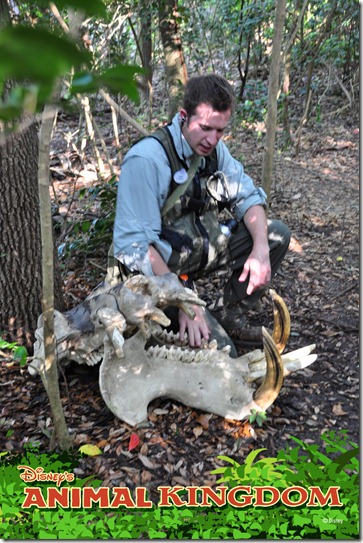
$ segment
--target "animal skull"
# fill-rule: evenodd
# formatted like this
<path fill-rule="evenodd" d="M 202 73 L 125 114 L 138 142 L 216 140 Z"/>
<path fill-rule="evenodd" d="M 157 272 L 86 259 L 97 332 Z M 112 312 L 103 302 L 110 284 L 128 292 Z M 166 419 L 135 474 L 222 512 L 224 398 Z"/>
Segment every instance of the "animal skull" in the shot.
<path fill-rule="evenodd" d="M 290 333 L 290 316 L 283 301 L 275 292 L 270 291 L 274 307 L 274 330 L 272 336 L 264 329 L 263 334 L 264 349 L 250 352 L 238 358 L 230 358 L 230 346 L 218 350 L 216 341 L 204 342 L 201 349 L 189 349 L 187 340 L 161 328 L 171 324 L 162 309 L 169 305 L 179 306 L 190 315 L 194 316 L 190 304 L 206 305 L 194 292 L 181 286 L 175 273 L 162 276 L 147 277 L 140 275 L 128 279 L 125 283 L 112 287 L 104 285 L 93 293 L 81 304 L 65 314 L 55 312 L 55 327 L 58 361 L 68 364 L 70 359 L 82 364 L 92 365 L 101 361 L 99 376 L 100 390 L 106 404 L 116 416 L 132 426 L 147 420 L 148 403 L 157 398 L 164 397 L 172 398 L 189 406 L 213 413 L 229 419 L 241 420 L 249 416 L 251 410 L 264 411 L 273 403 L 280 391 L 284 377 L 293 371 L 302 369 L 315 361 L 316 355 L 310 355 L 315 345 L 286 354 L 282 354 Z M 44 348 L 42 336 L 42 321 L 40 317 L 36 334 L 37 340 L 34 347 L 34 359 L 29 369 L 32 374 L 38 371 L 44 358 Z M 256 391 L 253 382 L 263 380 Z"/>

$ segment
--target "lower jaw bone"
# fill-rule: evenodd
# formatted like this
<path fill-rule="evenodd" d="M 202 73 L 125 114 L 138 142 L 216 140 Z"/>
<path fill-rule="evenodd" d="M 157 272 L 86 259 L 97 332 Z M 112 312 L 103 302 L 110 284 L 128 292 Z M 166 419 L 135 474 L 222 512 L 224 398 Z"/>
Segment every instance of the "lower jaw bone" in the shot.
<path fill-rule="evenodd" d="M 157 398 L 171 398 L 188 406 L 216 414 L 229 419 L 241 420 L 249 416 L 252 408 L 262 412 L 275 400 L 282 385 L 283 369 L 281 358 L 271 337 L 264 331 L 265 350 L 268 370 L 261 386 L 256 392 L 246 381 L 248 366 L 243 357 L 233 359 L 226 353 L 219 351 L 211 351 L 199 361 L 190 361 L 193 355 L 189 352 L 189 359 L 186 363 L 177 356 L 167 358 L 166 351 L 155 349 L 148 355 L 144 348 L 144 342 L 140 332 L 124 342 L 124 359 L 118 360 L 115 355 L 110 341 L 106 338 L 104 358 L 100 368 L 100 387 L 101 393 L 109 409 L 120 419 L 133 426 L 146 420 L 149 403 Z"/>

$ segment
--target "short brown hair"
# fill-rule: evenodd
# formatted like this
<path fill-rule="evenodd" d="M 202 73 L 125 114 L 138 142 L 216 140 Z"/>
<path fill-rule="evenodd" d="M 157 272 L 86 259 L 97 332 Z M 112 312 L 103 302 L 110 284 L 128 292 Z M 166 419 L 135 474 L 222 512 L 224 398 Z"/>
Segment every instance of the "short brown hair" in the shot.
<path fill-rule="evenodd" d="M 186 84 L 183 105 L 189 116 L 195 114 L 196 109 L 200 104 L 205 103 L 209 104 L 213 109 L 220 112 L 224 112 L 228 110 L 233 110 L 235 99 L 233 89 L 229 82 L 224 77 L 214 74 L 207 74 L 209 75 L 195 76 L 189 79 Z"/>

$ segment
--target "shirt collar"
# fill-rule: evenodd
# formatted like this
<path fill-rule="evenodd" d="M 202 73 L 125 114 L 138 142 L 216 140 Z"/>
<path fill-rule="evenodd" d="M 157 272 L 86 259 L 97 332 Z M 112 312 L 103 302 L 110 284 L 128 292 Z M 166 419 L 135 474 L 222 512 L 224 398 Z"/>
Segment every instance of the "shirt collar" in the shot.
<path fill-rule="evenodd" d="M 175 147 L 177 152 L 179 156 L 182 160 L 186 159 L 187 163 L 190 164 L 190 161 L 194 153 L 192 149 L 187 141 L 183 135 L 181 131 L 180 120 L 180 115 L 178 112 L 174 117 L 172 121 L 171 125 L 169 125 L 169 129 L 173 137 Z"/>

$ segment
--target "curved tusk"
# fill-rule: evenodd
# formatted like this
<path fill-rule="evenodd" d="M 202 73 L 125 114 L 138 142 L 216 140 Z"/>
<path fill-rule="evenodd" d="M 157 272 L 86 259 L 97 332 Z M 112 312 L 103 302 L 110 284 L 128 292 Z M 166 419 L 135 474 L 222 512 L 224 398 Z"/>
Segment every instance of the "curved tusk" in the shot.
<path fill-rule="evenodd" d="M 254 402 L 264 411 L 272 404 L 277 397 L 283 384 L 284 368 L 280 354 L 272 337 L 268 333 L 264 327 L 262 328 L 263 336 L 264 349 L 266 360 L 266 375 L 261 385 L 256 391 L 254 395 Z"/>
<path fill-rule="evenodd" d="M 280 354 L 284 351 L 290 334 L 290 315 L 286 305 L 283 299 L 271 288 L 268 293 L 272 296 L 273 304 L 274 326 L 272 337 Z"/>

